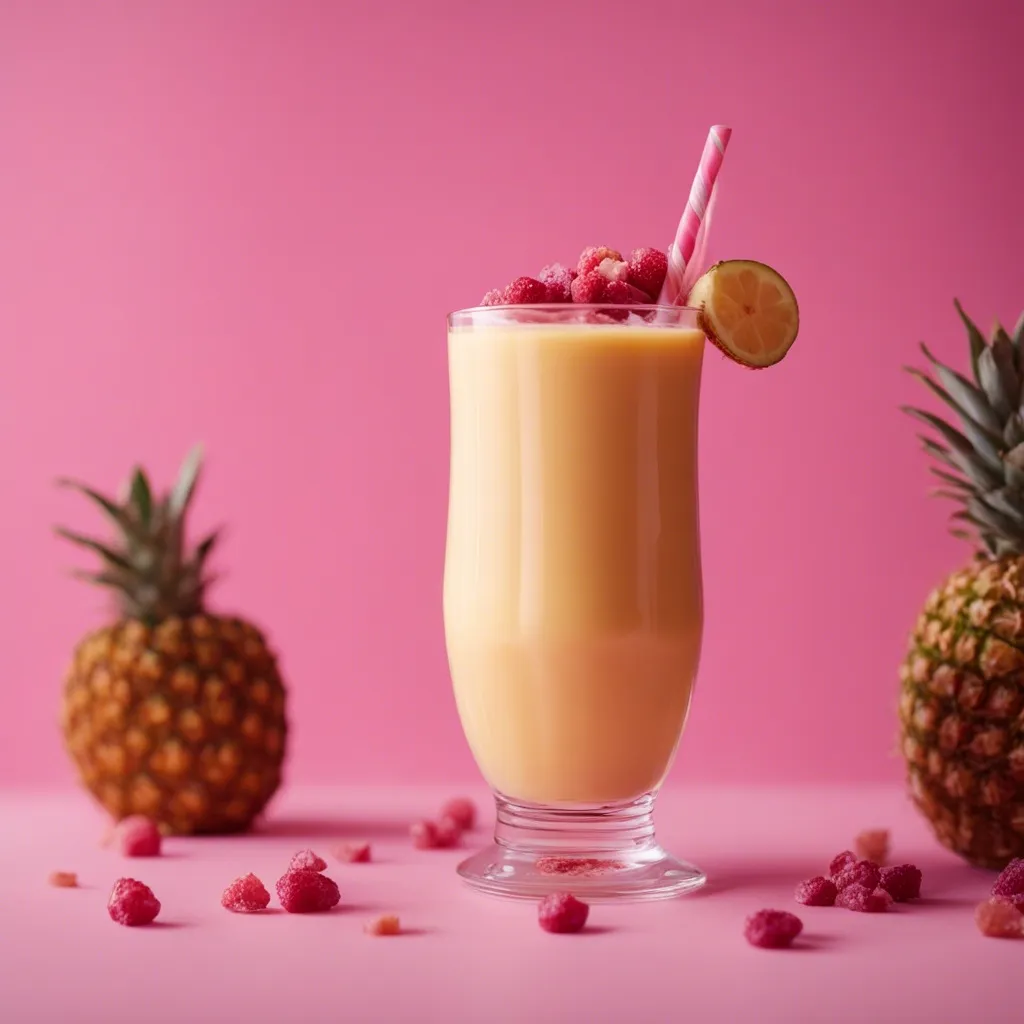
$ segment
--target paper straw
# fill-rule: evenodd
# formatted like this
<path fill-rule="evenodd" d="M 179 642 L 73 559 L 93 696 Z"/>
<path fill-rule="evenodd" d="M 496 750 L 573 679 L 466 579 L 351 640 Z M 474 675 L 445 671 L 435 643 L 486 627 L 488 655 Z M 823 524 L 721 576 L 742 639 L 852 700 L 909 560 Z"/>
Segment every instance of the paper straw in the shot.
<path fill-rule="evenodd" d="M 691 275 L 686 273 L 691 261 L 695 270 L 699 261 L 693 260 L 697 238 L 714 194 L 714 188 L 731 135 L 731 129 L 717 124 L 710 129 L 684 212 L 680 220 L 674 240 L 669 250 L 669 264 L 665 282 L 658 300 L 661 305 L 679 305 L 685 300 Z"/>

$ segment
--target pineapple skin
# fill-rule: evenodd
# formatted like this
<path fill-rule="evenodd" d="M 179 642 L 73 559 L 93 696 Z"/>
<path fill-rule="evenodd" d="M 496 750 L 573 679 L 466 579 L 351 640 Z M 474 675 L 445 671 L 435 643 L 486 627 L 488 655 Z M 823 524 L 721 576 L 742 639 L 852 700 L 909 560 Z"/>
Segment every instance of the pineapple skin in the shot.
<path fill-rule="evenodd" d="M 901 694 L 899 709 L 902 754 L 906 762 L 911 797 L 942 844 L 976 866 L 1001 870 L 1012 858 L 1024 856 L 1024 557 L 1009 556 L 999 559 L 978 558 L 931 593 L 911 635 L 906 658 L 900 668 Z"/>
<path fill-rule="evenodd" d="M 151 627 L 136 619 L 127 619 L 89 634 L 77 644 L 66 676 L 61 721 L 65 745 L 85 786 L 117 821 L 129 815 L 143 815 L 157 822 L 165 832 L 178 834 L 227 833 L 245 831 L 279 788 L 288 732 L 285 691 L 275 657 L 259 629 L 241 619 L 199 614 L 187 619 L 168 618 Z"/>

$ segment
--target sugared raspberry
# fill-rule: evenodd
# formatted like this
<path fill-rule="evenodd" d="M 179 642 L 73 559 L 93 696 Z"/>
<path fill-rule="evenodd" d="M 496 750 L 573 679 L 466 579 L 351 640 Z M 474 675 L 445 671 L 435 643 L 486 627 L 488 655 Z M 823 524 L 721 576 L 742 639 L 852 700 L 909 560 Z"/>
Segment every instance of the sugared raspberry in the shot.
<path fill-rule="evenodd" d="M 519 277 L 506 287 L 504 294 L 504 304 L 515 305 L 544 303 L 548 301 L 548 292 L 547 285 L 540 281 L 529 277 Z"/>
<path fill-rule="evenodd" d="M 436 824 L 431 821 L 424 820 L 413 823 L 410 827 L 410 835 L 414 847 L 418 849 L 429 849 L 438 847 L 438 830 Z"/>
<path fill-rule="evenodd" d="M 922 872 L 916 867 L 909 864 L 881 868 L 879 885 L 897 902 L 903 902 L 919 898 L 922 878 Z"/>
<path fill-rule="evenodd" d="M 495 306 L 504 304 L 504 289 L 490 289 L 483 297 L 480 302 L 480 306 Z"/>
<path fill-rule="evenodd" d="M 540 900 L 538 911 L 539 926 L 546 931 L 553 933 L 577 933 L 586 925 L 590 907 L 567 892 L 551 893 Z"/>
<path fill-rule="evenodd" d="M 666 253 L 657 249 L 646 247 L 632 250 L 629 261 L 629 282 L 646 294 L 650 300 L 655 300 L 659 295 L 666 276 L 668 263 Z"/>
<path fill-rule="evenodd" d="M 856 854 L 852 851 L 847 850 L 835 856 L 830 863 L 829 868 L 829 874 L 833 879 L 843 871 L 857 863 L 859 859 Z"/>
<path fill-rule="evenodd" d="M 835 906 L 859 912 L 876 913 L 886 911 L 892 902 L 892 898 L 884 889 L 878 888 L 872 889 L 860 884 L 854 883 L 839 890 L 835 902 Z"/>
<path fill-rule="evenodd" d="M 441 819 L 436 825 L 436 844 L 438 848 L 449 848 L 458 844 L 461 839 L 463 831 L 461 827 L 453 818 L 446 816 Z"/>
<path fill-rule="evenodd" d="M 618 262 L 623 262 L 623 255 L 616 250 L 602 246 L 592 246 L 584 249 L 580 257 L 576 268 L 579 275 L 583 276 L 597 269 L 604 259 L 609 259 Z"/>
<path fill-rule="evenodd" d="M 571 292 L 573 302 L 579 304 L 597 304 L 604 301 L 605 292 L 609 284 L 608 280 L 595 270 L 577 277 L 572 281 Z"/>
<path fill-rule="evenodd" d="M 368 934 L 379 936 L 390 936 L 399 935 L 401 932 L 400 920 L 397 915 L 382 915 L 367 923 L 364 929 Z"/>
<path fill-rule="evenodd" d="M 58 887 L 77 887 L 77 873 L 58 871 L 50 874 L 48 882 L 51 886 Z"/>
<path fill-rule="evenodd" d="M 745 923 L 744 934 L 749 944 L 762 948 L 783 948 L 789 946 L 803 929 L 802 920 L 789 912 L 771 909 L 764 909 L 748 917 Z"/>
<path fill-rule="evenodd" d="M 132 816 L 121 821 L 117 826 L 116 835 L 121 853 L 128 857 L 144 857 L 157 856 L 161 853 L 162 836 L 156 824 L 148 818 L 137 816 Z"/>
<path fill-rule="evenodd" d="M 441 809 L 441 818 L 447 817 L 452 819 L 464 830 L 471 830 L 475 826 L 477 810 L 473 801 L 465 797 L 456 797 L 447 801 Z"/>
<path fill-rule="evenodd" d="M 1024 858 L 1014 858 L 1002 871 L 993 885 L 991 892 L 993 896 L 1001 896 L 1009 898 L 1020 910 L 1024 911 Z"/>
<path fill-rule="evenodd" d="M 368 842 L 360 841 L 351 841 L 339 845 L 335 851 L 335 855 L 340 861 L 348 863 L 368 863 L 371 859 L 371 847 Z"/>
<path fill-rule="evenodd" d="M 571 292 L 571 284 L 576 275 L 575 271 L 565 267 L 559 263 L 553 263 L 543 268 L 537 278 L 546 285 L 548 293 L 546 301 L 554 303 L 568 302 L 572 301 Z"/>
<path fill-rule="evenodd" d="M 864 830 L 856 836 L 854 845 L 858 856 L 862 859 L 868 860 L 880 865 L 884 864 L 888 857 L 890 841 L 889 831 L 885 829 Z"/>
<path fill-rule="evenodd" d="M 254 913 L 266 909 L 270 901 L 270 894 L 260 880 L 254 874 L 250 873 L 234 880 L 223 892 L 221 902 L 223 907 L 233 912 L 240 913 Z"/>
<path fill-rule="evenodd" d="M 282 908 L 289 913 L 312 913 L 328 911 L 340 902 L 340 894 L 337 884 L 327 876 L 318 871 L 308 869 L 290 870 L 276 882 L 276 892 Z"/>
<path fill-rule="evenodd" d="M 108 901 L 108 912 L 112 920 L 126 926 L 135 926 L 148 924 L 156 918 L 162 906 L 148 886 L 132 878 L 121 878 L 114 885 Z"/>
<path fill-rule="evenodd" d="M 1024 918 L 1013 902 L 1005 898 L 996 896 L 978 905 L 975 912 L 975 920 L 979 931 L 987 937 L 1018 938 L 1024 936 Z"/>
<path fill-rule="evenodd" d="M 818 876 L 800 883 L 796 889 L 795 898 L 798 903 L 810 906 L 833 906 L 836 900 L 837 890 L 833 880 Z"/>
<path fill-rule="evenodd" d="M 833 878 L 836 887 L 840 892 L 849 886 L 856 884 L 864 886 L 869 890 L 873 890 L 879 885 L 880 877 L 880 870 L 878 866 L 870 861 L 860 860 L 852 866 L 845 869 Z"/>
<path fill-rule="evenodd" d="M 320 872 L 325 871 L 327 867 L 327 862 L 309 849 L 305 849 L 296 853 L 293 857 L 289 866 L 289 870 L 310 870 Z"/>
<path fill-rule="evenodd" d="M 611 304 L 634 305 L 646 305 L 650 303 L 649 297 L 625 280 L 608 281 L 601 301 Z"/>

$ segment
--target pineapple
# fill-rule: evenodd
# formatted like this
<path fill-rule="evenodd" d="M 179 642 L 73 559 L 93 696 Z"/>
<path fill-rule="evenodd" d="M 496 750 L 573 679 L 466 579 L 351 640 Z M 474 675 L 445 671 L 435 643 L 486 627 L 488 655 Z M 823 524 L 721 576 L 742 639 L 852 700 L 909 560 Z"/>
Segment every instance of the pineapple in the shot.
<path fill-rule="evenodd" d="M 998 323 L 988 340 L 956 302 L 956 308 L 969 336 L 971 380 L 941 363 L 921 344 L 932 371 L 908 370 L 956 413 L 957 426 L 918 408 L 903 410 L 926 424 L 937 436 L 921 438 L 926 452 L 939 464 L 930 468 L 942 485 L 935 493 L 956 502 L 952 532 L 975 545 L 974 559 L 931 593 L 911 635 L 908 652 L 900 670 L 901 696 L 899 707 L 902 752 L 906 761 L 912 798 L 929 821 L 939 841 L 974 865 L 1001 869 L 1011 858 L 1024 856 L 1024 314 L 1011 337 Z"/>
<path fill-rule="evenodd" d="M 245 830 L 279 787 L 286 740 L 285 691 L 273 653 L 258 628 L 241 619 L 210 614 L 205 607 L 208 559 L 219 537 L 216 530 L 192 547 L 185 539 L 186 518 L 200 471 L 201 453 L 197 448 L 187 457 L 174 487 L 166 495 L 154 495 L 145 471 L 136 468 L 123 500 L 114 501 L 82 483 L 60 481 L 92 500 L 116 526 L 118 540 L 108 544 L 59 528 L 58 534 L 101 557 L 101 570 L 74 574 L 109 590 L 117 599 L 119 619 L 85 636 L 76 646 L 66 678 L 61 721 L 66 746 L 85 785 L 116 820 L 138 814 L 156 821 L 164 831 L 176 833 L 221 833 Z"/>

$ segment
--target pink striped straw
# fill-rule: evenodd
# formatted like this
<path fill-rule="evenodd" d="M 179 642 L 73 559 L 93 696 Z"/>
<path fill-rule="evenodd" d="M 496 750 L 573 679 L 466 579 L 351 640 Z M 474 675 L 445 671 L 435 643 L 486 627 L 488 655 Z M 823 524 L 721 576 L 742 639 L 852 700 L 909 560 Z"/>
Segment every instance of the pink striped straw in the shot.
<path fill-rule="evenodd" d="M 713 198 L 715 184 L 732 131 L 729 127 L 717 125 L 711 127 L 675 238 L 669 250 L 668 273 L 657 303 L 664 305 L 675 305 L 683 302 L 693 282 L 687 270 L 693 260 L 693 270 L 699 269 L 693 257 L 701 227 Z M 706 243 L 706 229 L 702 239 Z"/>

